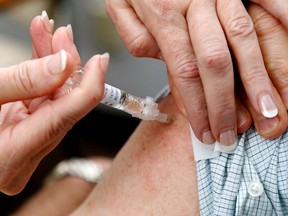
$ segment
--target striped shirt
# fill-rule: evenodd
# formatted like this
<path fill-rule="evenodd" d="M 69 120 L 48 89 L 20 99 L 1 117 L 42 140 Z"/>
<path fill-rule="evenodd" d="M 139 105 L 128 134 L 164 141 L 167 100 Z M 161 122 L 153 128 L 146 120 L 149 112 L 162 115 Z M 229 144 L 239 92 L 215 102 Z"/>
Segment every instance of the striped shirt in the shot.
<path fill-rule="evenodd" d="M 238 146 L 233 154 L 221 153 L 218 157 L 210 159 L 197 161 L 197 166 L 198 186 L 200 213 L 204 216 L 212 216 L 216 215 L 223 216 L 241 215 L 256 216 L 288 215 L 288 132 L 284 133 L 281 137 L 273 140 L 265 140 L 258 134 L 254 128 L 252 128 L 238 138 Z"/>

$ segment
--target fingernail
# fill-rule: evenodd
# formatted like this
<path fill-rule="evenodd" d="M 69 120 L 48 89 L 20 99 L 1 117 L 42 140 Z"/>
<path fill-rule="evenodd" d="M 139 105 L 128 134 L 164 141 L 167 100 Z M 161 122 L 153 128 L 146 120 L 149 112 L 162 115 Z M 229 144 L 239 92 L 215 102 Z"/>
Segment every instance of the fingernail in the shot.
<path fill-rule="evenodd" d="M 60 52 L 50 57 L 50 58 L 47 63 L 48 67 L 48 71 L 53 74 L 59 74 L 65 71 L 67 63 L 67 53 L 63 50 L 60 51 Z"/>
<path fill-rule="evenodd" d="M 46 11 L 44 9 L 41 14 L 40 20 L 43 21 L 46 19 L 46 16 L 48 20 L 48 15 Z"/>
<path fill-rule="evenodd" d="M 104 73 L 106 73 L 108 64 L 109 64 L 109 60 L 110 56 L 108 52 L 107 52 L 101 55 L 101 67 Z"/>
<path fill-rule="evenodd" d="M 110 56 L 108 52 L 105 53 L 101 55 L 101 59 L 105 59 L 108 58 L 108 60 Z"/>
<path fill-rule="evenodd" d="M 55 20 L 51 19 L 49 21 L 51 28 L 52 26 L 52 30 L 53 32 L 55 22 L 53 21 Z"/>
<path fill-rule="evenodd" d="M 221 152 L 231 153 L 234 152 L 234 151 L 237 147 L 237 139 L 235 139 L 235 142 L 231 145 L 224 145 L 220 144 L 216 146 L 218 147 L 214 150 L 217 150 Z"/>
<path fill-rule="evenodd" d="M 53 31 L 54 25 L 54 19 L 53 21 L 49 20 L 49 18 L 47 12 L 44 10 L 43 9 L 40 19 L 42 22 L 46 31 L 50 33 L 54 32 Z"/>
<path fill-rule="evenodd" d="M 277 106 L 275 105 L 274 101 L 270 95 L 269 94 L 265 94 L 260 96 L 260 99 L 259 103 L 261 111 L 264 117 L 268 118 L 272 118 L 276 116 L 277 116 L 278 112 Z"/>
<path fill-rule="evenodd" d="M 223 145 L 231 145 L 235 143 L 236 141 L 236 135 L 234 130 L 230 129 L 230 130 L 223 131 L 220 135 L 220 143 Z"/>
<path fill-rule="evenodd" d="M 74 42 L 73 30 L 71 24 L 68 24 L 66 27 L 66 29 L 68 36 L 72 42 L 73 40 Z"/>
<path fill-rule="evenodd" d="M 266 134 L 270 133 L 276 129 L 279 123 L 279 119 L 276 117 L 272 118 L 263 118 L 262 120 L 258 121 L 258 125 L 259 129 L 260 130 L 262 134 Z"/>
<path fill-rule="evenodd" d="M 202 135 L 202 142 L 205 144 L 212 144 L 216 141 L 215 140 L 211 131 L 209 130 L 210 131 L 205 131 Z"/>

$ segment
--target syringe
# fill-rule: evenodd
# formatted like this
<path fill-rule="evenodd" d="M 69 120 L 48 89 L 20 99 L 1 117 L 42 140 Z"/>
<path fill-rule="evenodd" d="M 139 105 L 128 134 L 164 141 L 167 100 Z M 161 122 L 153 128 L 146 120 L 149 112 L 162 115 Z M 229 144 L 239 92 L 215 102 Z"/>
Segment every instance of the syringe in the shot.
<path fill-rule="evenodd" d="M 130 114 L 134 117 L 144 120 L 156 120 L 163 123 L 170 123 L 171 121 L 168 115 L 160 112 L 158 108 L 158 104 L 154 101 L 152 97 L 140 98 L 142 97 L 137 97 L 127 93 L 126 92 L 108 84 L 105 84 L 104 89 L 104 94 L 101 103 L 109 106 L 126 112 Z M 84 73 L 83 68 L 79 68 L 73 72 L 73 73 L 67 80 L 62 88 L 66 93 L 70 92 L 71 90 L 79 85 L 82 79 Z"/>

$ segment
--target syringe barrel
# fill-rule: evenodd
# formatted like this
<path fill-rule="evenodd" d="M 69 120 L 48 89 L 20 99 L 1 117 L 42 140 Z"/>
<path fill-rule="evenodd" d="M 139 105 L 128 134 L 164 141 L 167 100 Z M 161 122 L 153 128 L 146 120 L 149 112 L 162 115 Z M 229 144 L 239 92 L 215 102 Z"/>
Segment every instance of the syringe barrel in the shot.
<path fill-rule="evenodd" d="M 121 109 L 122 106 L 126 96 L 126 92 L 119 89 L 115 87 L 108 84 L 105 84 L 104 89 L 103 99 L 101 100 L 101 104 L 102 103 L 111 107 L 112 107 L 116 108 Z"/>
<path fill-rule="evenodd" d="M 137 97 L 127 93 L 126 92 L 108 84 L 105 84 L 103 97 L 101 103 L 109 106 L 126 112 L 131 114 L 132 116 L 137 117 L 144 120 L 157 120 L 161 122 L 168 123 L 168 118 L 167 114 L 161 113 L 158 108 L 158 104 L 154 102 L 153 98 L 149 97 L 143 98 Z M 64 92 L 67 93 L 79 85 L 82 79 L 83 73 L 83 68 L 78 68 L 80 69 L 75 70 L 73 74 L 68 78 L 63 87 Z"/>

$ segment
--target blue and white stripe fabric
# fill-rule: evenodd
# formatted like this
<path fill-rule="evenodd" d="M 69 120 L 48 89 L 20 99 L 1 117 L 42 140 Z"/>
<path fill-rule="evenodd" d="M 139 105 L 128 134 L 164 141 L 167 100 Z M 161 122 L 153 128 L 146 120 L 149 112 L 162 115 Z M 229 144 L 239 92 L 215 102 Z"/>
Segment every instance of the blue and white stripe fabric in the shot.
<path fill-rule="evenodd" d="M 197 161 L 197 165 L 198 187 L 200 212 L 202 216 L 235 216 L 266 216 L 275 215 L 280 216 L 288 215 L 288 134 L 287 132 L 277 139 L 271 140 L 266 140 L 260 137 L 254 128 L 251 129 L 238 138 L 238 146 L 233 154 L 221 153 L 218 157 L 210 159 Z"/>

